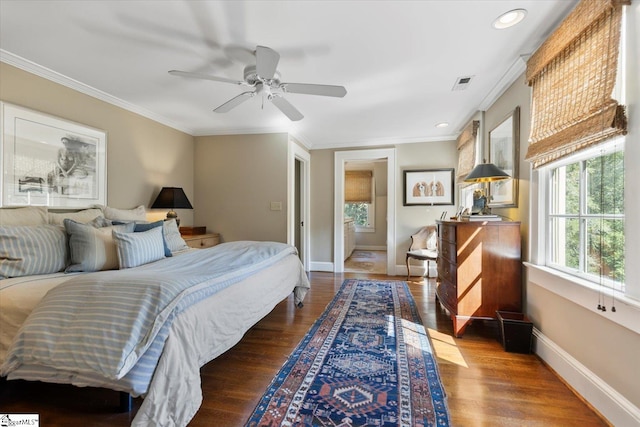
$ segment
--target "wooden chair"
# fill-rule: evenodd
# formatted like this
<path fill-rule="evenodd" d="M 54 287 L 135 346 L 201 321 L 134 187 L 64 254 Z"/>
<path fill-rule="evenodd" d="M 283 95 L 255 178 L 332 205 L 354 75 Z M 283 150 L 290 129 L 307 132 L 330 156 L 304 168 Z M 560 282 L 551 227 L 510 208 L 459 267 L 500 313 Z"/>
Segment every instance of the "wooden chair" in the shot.
<path fill-rule="evenodd" d="M 410 278 L 410 259 L 414 259 L 423 261 L 427 261 L 427 279 L 429 276 L 429 270 L 430 262 L 432 261 L 436 262 L 438 254 L 437 245 L 437 225 L 430 225 L 422 228 L 415 234 L 411 236 L 411 244 L 406 254 L 407 280 Z"/>

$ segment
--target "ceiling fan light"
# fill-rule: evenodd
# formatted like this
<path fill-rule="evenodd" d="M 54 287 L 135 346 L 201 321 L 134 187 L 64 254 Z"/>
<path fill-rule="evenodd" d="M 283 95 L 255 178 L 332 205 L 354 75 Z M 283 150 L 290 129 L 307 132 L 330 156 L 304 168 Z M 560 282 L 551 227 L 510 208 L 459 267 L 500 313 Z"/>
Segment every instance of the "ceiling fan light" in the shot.
<path fill-rule="evenodd" d="M 505 29 L 514 26 L 520 22 L 526 17 L 527 13 L 527 9 L 515 9 L 504 13 L 495 20 L 492 25 L 496 29 Z"/>

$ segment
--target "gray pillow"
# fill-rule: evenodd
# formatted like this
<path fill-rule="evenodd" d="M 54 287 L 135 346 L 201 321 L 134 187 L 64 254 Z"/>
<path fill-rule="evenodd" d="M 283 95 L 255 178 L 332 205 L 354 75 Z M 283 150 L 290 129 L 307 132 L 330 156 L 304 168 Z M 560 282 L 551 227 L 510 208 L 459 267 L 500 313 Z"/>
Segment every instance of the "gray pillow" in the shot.
<path fill-rule="evenodd" d="M 67 236 L 64 229 L 58 226 L 44 225 L 40 226 L 22 226 L 0 227 L 0 278 L 4 278 L 53 273 L 61 271 L 67 266 L 68 259 Z"/>
<path fill-rule="evenodd" d="M 114 241 L 112 233 L 114 230 L 127 233 L 133 232 L 134 227 L 134 223 L 128 223 L 119 225 L 97 228 L 90 225 L 82 224 L 69 219 L 64 219 L 64 226 L 69 236 L 70 264 L 65 271 L 68 272 L 77 272 L 81 271 L 88 272 L 106 270 L 119 269 L 119 265 L 116 245 Z"/>
<path fill-rule="evenodd" d="M 30 226 L 45 225 L 49 222 L 47 216 L 48 211 L 47 207 L 31 207 L 15 208 L 4 208 L 0 209 L 0 226 L 15 226 L 26 225 Z"/>
<path fill-rule="evenodd" d="M 70 219 L 80 223 L 88 223 L 98 217 L 103 215 L 101 209 L 86 209 L 81 211 L 71 212 L 64 212 L 60 213 L 50 212 L 48 214 L 48 220 L 49 224 L 63 226 L 64 219 Z"/>

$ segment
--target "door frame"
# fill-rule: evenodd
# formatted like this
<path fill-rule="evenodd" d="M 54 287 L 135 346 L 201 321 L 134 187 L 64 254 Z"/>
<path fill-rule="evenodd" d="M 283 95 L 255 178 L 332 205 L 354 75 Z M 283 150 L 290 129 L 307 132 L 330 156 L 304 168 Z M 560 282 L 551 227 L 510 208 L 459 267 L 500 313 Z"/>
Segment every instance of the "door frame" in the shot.
<path fill-rule="evenodd" d="M 395 148 L 388 148 L 384 149 L 376 149 L 345 151 L 335 151 L 334 166 L 335 173 L 334 181 L 334 273 L 344 273 L 344 186 L 345 162 L 359 160 L 377 160 L 386 158 L 387 162 L 387 210 L 386 214 L 387 228 L 387 275 L 395 275 L 396 247 L 395 195 L 396 191 L 396 157 Z"/>
<path fill-rule="evenodd" d="M 310 271 L 310 163 L 310 153 L 289 138 L 288 149 L 287 186 L 287 243 L 295 246 L 296 227 L 302 230 L 300 237 L 300 242 L 302 255 L 301 260 L 305 271 Z M 300 163 L 301 167 L 300 180 L 300 200 L 296 200 L 295 193 L 295 163 L 297 159 Z M 303 225 L 297 224 L 295 212 L 296 205 L 299 205 L 300 211 L 300 217 Z"/>

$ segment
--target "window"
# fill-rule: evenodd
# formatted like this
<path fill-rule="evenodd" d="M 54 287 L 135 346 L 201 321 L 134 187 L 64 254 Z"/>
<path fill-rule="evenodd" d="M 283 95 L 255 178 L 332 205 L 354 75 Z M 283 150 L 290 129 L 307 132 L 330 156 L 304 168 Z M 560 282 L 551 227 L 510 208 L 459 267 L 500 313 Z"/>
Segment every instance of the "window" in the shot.
<path fill-rule="evenodd" d="M 584 153 L 579 157 L 572 157 L 560 164 L 549 168 L 548 240 L 547 249 L 547 265 L 585 279 L 624 291 L 625 274 L 624 197 L 624 153 L 621 141 L 617 141 L 606 145 L 596 151 Z"/>
<path fill-rule="evenodd" d="M 375 203 L 345 203 L 345 217 L 350 217 L 354 219 L 354 223 L 356 227 L 356 231 L 359 232 L 375 231 L 375 220 L 374 216 L 375 208 Z"/>
<path fill-rule="evenodd" d="M 349 170 L 345 172 L 345 195 L 344 216 L 353 218 L 356 228 L 356 232 L 375 232 L 375 180 L 372 170 Z"/>

